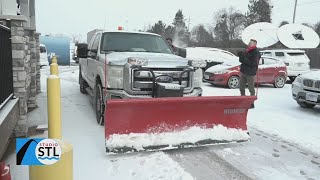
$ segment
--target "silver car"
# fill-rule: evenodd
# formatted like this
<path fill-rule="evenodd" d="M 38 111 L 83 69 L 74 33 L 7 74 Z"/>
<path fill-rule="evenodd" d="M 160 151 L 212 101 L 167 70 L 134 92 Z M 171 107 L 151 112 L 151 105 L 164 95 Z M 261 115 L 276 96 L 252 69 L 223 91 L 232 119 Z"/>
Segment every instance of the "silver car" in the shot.
<path fill-rule="evenodd" d="M 305 73 L 301 75 L 296 78 L 292 85 L 292 93 L 293 97 L 301 107 L 306 108 L 313 108 L 317 105 L 320 105 L 320 70 L 314 70 L 307 73 Z"/>

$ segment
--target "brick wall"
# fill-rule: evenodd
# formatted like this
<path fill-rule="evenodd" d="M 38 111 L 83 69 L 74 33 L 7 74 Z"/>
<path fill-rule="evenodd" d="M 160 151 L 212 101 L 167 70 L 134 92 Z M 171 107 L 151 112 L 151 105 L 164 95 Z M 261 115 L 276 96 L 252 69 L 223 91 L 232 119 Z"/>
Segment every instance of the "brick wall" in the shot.
<path fill-rule="evenodd" d="M 23 24 L 24 20 L 20 18 L 19 20 L 11 20 L 12 51 L 13 73 L 13 77 L 14 95 L 19 98 L 19 118 L 14 131 L 15 136 L 19 137 L 26 136 L 28 130 L 27 127 L 27 117 L 28 109 L 35 108 L 37 107 L 36 101 L 36 97 L 37 93 L 40 93 L 40 68 L 39 61 L 40 57 L 39 52 L 39 34 L 35 32 L 35 30 L 23 28 Z"/>

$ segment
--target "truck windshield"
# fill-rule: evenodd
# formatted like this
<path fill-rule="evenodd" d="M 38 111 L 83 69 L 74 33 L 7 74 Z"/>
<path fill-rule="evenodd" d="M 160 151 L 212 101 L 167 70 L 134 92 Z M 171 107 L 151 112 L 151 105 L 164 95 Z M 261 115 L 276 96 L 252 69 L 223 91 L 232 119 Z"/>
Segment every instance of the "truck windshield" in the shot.
<path fill-rule="evenodd" d="M 108 52 L 112 51 L 119 52 L 143 52 L 160 53 L 173 54 L 170 48 L 166 42 L 161 37 L 154 35 L 145 34 L 131 33 L 118 33 L 114 32 L 116 33 L 104 33 L 102 38 L 101 49 L 104 52 Z"/>

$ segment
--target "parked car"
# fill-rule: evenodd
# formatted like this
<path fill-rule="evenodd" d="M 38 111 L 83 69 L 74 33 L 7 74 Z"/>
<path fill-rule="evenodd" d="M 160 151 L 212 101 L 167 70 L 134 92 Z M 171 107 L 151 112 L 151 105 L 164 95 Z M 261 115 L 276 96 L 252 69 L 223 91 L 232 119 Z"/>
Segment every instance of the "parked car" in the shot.
<path fill-rule="evenodd" d="M 40 44 L 40 67 L 47 66 L 49 65 L 47 50 L 45 45 L 44 44 Z"/>
<path fill-rule="evenodd" d="M 275 88 L 281 88 L 285 85 L 287 77 L 287 71 L 285 63 L 279 59 L 270 57 L 263 56 L 259 61 L 259 65 L 256 82 L 259 84 L 273 84 Z M 240 68 L 240 64 L 239 60 L 236 62 L 230 63 L 222 63 L 224 64 L 214 66 L 208 69 L 205 73 L 205 81 L 210 83 L 214 85 L 218 85 L 225 86 L 232 89 L 239 88 L 240 76 L 241 75 Z"/>
<path fill-rule="evenodd" d="M 202 69 L 205 71 L 209 68 L 213 66 L 221 64 L 225 62 L 227 63 L 231 62 L 238 62 L 238 57 L 231 53 L 231 52 L 220 49 L 215 48 L 199 47 L 189 47 L 191 48 L 187 48 L 187 57 L 188 59 L 197 60 L 204 60 L 207 62 L 207 66 L 204 68 Z"/>
<path fill-rule="evenodd" d="M 287 67 L 288 76 L 291 81 L 293 82 L 296 77 L 302 74 L 310 71 L 310 60 L 303 50 L 293 50 L 289 49 L 285 50 L 278 49 L 280 50 L 269 50 L 261 51 L 261 54 L 264 56 L 269 56 L 274 57 L 280 59 L 284 61 Z"/>
<path fill-rule="evenodd" d="M 312 108 L 316 106 L 316 105 L 320 105 L 320 70 L 314 70 L 307 73 L 301 75 L 296 78 L 292 85 L 292 95 L 293 97 L 301 107 L 306 108 Z"/>

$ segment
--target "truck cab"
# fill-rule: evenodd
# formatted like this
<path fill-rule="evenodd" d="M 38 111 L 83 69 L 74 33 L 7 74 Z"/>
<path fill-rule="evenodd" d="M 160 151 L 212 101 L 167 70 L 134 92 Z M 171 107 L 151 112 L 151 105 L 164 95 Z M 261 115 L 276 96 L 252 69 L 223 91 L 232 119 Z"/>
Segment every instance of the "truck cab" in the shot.
<path fill-rule="evenodd" d="M 79 66 L 79 76 L 80 92 L 87 93 L 94 97 L 94 105 L 96 110 L 97 120 L 98 124 L 103 124 L 104 103 L 110 99 L 147 98 L 155 98 L 158 91 L 157 87 L 164 85 L 169 86 L 163 89 L 169 89 L 176 88 L 181 89 L 181 96 L 202 96 L 202 71 L 200 68 L 206 65 L 205 61 L 192 61 L 174 54 L 171 48 L 161 36 L 152 33 L 132 32 L 117 31 L 113 32 L 105 31 L 96 31 L 95 29 L 94 33 L 88 32 L 88 38 L 89 42 L 86 48 L 78 48 Z M 174 92 L 171 96 L 178 96 Z"/>

